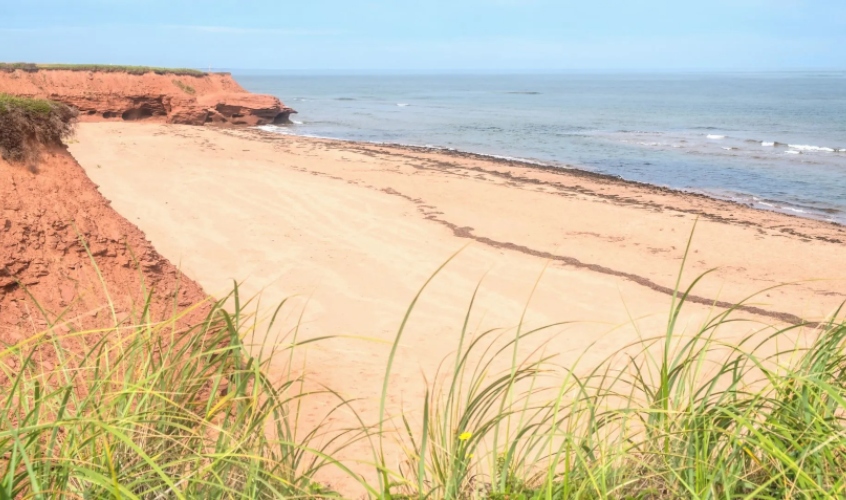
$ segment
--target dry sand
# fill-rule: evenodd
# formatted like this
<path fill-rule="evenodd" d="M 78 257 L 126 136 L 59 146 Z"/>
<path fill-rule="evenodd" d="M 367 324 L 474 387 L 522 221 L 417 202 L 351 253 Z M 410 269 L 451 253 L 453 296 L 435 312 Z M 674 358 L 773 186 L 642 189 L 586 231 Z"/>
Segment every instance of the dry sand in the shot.
<path fill-rule="evenodd" d="M 555 171 L 456 153 L 275 135 L 253 130 L 233 130 L 140 123 L 83 123 L 70 150 L 118 211 L 142 229 L 158 250 L 211 293 L 220 296 L 229 291 L 233 280 L 242 281 L 244 295 L 260 294 L 265 313 L 286 297 L 295 297 L 284 309 L 285 330 L 295 323 L 305 306 L 300 336 L 338 335 L 343 337 L 318 344 L 309 351 L 309 372 L 344 395 L 377 399 L 387 356 L 406 308 L 429 276 L 452 255 L 459 252 L 424 293 L 401 342 L 389 403 L 409 407 L 422 386 L 422 373 L 431 377 L 440 360 L 454 348 L 474 287 L 483 281 L 471 323 L 473 330 L 516 327 L 537 282 L 525 319 L 530 326 L 566 321 L 577 322 L 550 329 L 552 341 L 547 351 L 559 354 L 558 363 L 571 364 L 589 345 L 595 344 L 583 362 L 591 365 L 639 338 L 664 332 L 672 291 L 694 221 L 699 219 L 682 283 L 685 287 L 697 274 L 716 268 L 694 291 L 695 299 L 681 319 L 681 328 L 691 331 L 714 312 L 713 301 L 737 301 L 770 286 L 803 281 L 762 293 L 741 316 L 768 324 L 823 319 L 846 298 L 846 231 L 842 226 L 750 209 L 740 205 L 575 171 Z M 744 335 L 757 326 L 741 322 L 723 333 L 728 337 Z M 374 419 L 377 405 L 362 405 L 365 418 Z M 279 341 L 278 329 L 267 341 Z M 526 353 L 539 344 L 526 342 Z"/>

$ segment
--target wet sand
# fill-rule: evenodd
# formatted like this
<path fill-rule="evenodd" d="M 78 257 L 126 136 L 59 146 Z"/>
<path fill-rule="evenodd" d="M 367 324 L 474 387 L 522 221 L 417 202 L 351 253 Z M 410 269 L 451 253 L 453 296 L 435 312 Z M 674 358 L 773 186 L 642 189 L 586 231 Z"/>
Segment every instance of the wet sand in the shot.
<path fill-rule="evenodd" d="M 289 296 L 277 328 L 257 341 L 277 342 L 300 320 L 299 337 L 339 336 L 309 347 L 308 368 L 313 377 L 348 396 L 377 400 L 390 347 L 408 305 L 434 271 L 455 254 L 423 294 L 402 338 L 392 381 L 390 405 L 413 410 L 424 380 L 454 348 L 474 289 L 482 282 L 470 324 L 473 332 L 493 328 L 515 329 L 524 313 L 527 327 L 568 321 L 548 331 L 546 351 L 558 354 L 557 363 L 570 365 L 591 345 L 581 363 L 592 365 L 639 339 L 663 334 L 672 295 L 690 233 L 698 219 L 681 284 L 685 288 L 696 276 L 713 269 L 698 285 L 680 321 L 680 329 L 690 332 L 724 306 L 774 286 L 752 299 L 739 316 L 753 321 L 731 325 L 720 334 L 737 339 L 764 325 L 823 320 L 846 299 L 846 227 L 753 209 L 741 205 L 577 171 L 547 169 L 460 153 L 276 135 L 254 130 L 233 130 L 144 123 L 82 123 L 70 150 L 117 211 L 139 226 L 158 250 L 213 295 L 223 296 L 237 279 L 246 297 L 260 293 L 264 315 Z M 374 419 L 379 405 L 363 404 L 363 418 Z M 540 339 L 523 344 L 526 353 L 542 344 Z M 287 358 L 272 364 L 280 370 Z"/>

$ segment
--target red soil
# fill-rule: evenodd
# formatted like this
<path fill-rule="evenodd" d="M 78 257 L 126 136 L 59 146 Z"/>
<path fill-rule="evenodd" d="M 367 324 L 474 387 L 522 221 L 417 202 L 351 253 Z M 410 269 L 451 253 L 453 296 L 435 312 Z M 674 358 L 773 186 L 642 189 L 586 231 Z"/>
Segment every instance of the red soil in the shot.
<path fill-rule="evenodd" d="M 108 299 L 113 302 L 119 320 L 131 320 L 143 306 L 142 279 L 148 293 L 152 291 L 152 318 L 157 319 L 171 316 L 174 310 L 202 302 L 207 297 L 200 286 L 180 273 L 176 267 L 156 252 L 140 230 L 113 210 L 72 156 L 61 146 L 44 147 L 38 167 L 0 161 L 0 345 L 15 343 L 34 333 L 42 331 L 60 315 L 66 324 L 60 330 L 78 330 L 115 325 Z M 205 306 L 192 315 L 204 314 L 208 310 Z"/>
<path fill-rule="evenodd" d="M 297 113 L 273 96 L 248 93 L 229 74 L 213 73 L 200 76 L 149 73 L 140 75 L 126 73 L 59 70 L 40 70 L 34 71 L 17 69 L 13 71 L 0 71 L 0 92 L 27 97 L 45 98 L 64 103 L 80 110 L 80 120 L 127 120 L 150 119 L 182 124 L 199 125 L 210 123 L 254 126 L 272 123 L 288 123 L 290 114 Z"/>

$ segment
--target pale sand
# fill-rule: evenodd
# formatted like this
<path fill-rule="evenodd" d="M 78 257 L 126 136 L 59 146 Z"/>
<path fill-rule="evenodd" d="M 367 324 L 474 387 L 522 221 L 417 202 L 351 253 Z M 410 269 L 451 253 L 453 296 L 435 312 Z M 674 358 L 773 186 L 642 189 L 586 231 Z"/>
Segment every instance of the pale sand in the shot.
<path fill-rule="evenodd" d="M 267 308 L 287 297 L 298 296 L 284 312 L 289 327 L 307 302 L 301 336 L 343 335 L 309 350 L 309 371 L 318 379 L 348 396 L 363 397 L 372 403 L 361 406 L 367 419 L 374 420 L 387 355 L 406 308 L 428 277 L 455 252 L 463 249 L 426 290 L 403 337 L 391 389 L 391 404 L 415 409 L 424 374 L 431 377 L 440 360 L 454 348 L 474 288 L 484 278 L 471 323 L 473 330 L 517 325 L 535 283 L 543 273 L 525 319 L 530 327 L 567 320 L 581 323 L 556 327 L 548 352 L 559 353 L 558 362 L 568 366 L 592 343 L 596 343 L 582 363 L 595 363 L 639 338 L 662 334 L 683 252 L 695 219 L 699 218 L 683 285 L 707 269 L 716 268 L 693 292 L 701 302 L 736 301 L 770 286 L 802 280 L 800 284 L 769 291 L 754 300 L 765 315 L 745 311 L 741 316 L 771 324 L 800 317 L 817 321 L 829 315 L 846 297 L 846 230 L 841 226 L 755 210 L 734 204 L 576 172 L 543 170 L 511 163 L 442 152 L 274 135 L 252 130 L 229 130 L 141 123 L 82 123 L 71 151 L 116 209 L 145 232 L 156 248 L 214 295 L 230 291 L 232 280 L 244 281 L 243 292 L 249 296 L 262 292 L 262 302 Z M 680 324 L 690 332 L 714 311 L 709 305 L 691 304 Z M 757 327 L 743 322 L 723 332 L 728 337 L 740 337 Z M 538 341 L 524 343 L 525 353 L 538 345 Z"/>

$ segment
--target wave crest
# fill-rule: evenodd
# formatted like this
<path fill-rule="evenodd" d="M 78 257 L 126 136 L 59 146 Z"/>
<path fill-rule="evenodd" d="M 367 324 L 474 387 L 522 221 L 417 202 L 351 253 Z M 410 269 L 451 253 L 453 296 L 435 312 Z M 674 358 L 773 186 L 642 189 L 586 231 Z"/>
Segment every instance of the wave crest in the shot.
<path fill-rule="evenodd" d="M 798 145 L 788 144 L 788 147 L 795 150 L 803 151 L 826 152 L 835 152 L 835 149 L 826 147 L 815 146 L 811 145 Z"/>

